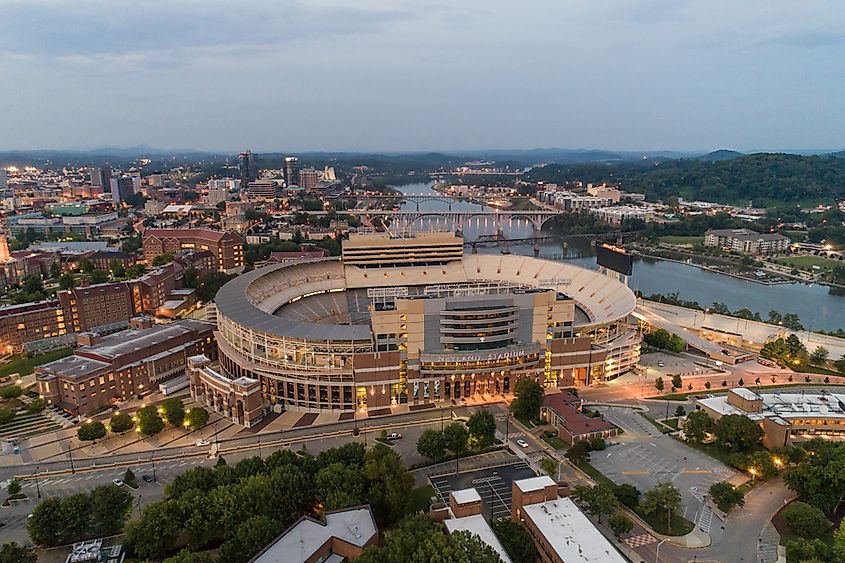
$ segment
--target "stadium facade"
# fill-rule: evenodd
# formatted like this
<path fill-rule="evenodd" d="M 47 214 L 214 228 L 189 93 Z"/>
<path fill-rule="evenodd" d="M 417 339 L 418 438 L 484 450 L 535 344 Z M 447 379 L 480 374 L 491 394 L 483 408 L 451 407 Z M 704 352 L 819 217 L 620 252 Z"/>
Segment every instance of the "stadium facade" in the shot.
<path fill-rule="evenodd" d="M 636 304 L 634 293 L 622 282 L 599 272 L 564 263 L 513 255 L 464 255 L 462 239 L 450 233 L 434 232 L 400 236 L 384 234 L 354 234 L 343 244 L 342 257 L 266 266 L 241 275 L 224 286 L 217 294 L 219 365 L 217 371 L 200 362 L 192 372 L 191 394 L 247 425 L 254 423 L 264 410 L 254 408 L 259 392 L 262 405 L 281 410 L 354 412 L 361 409 L 381 409 L 401 404 L 420 405 L 479 396 L 483 398 L 512 392 L 518 378 L 529 377 L 549 387 L 585 386 L 611 379 L 631 369 L 639 360 L 640 337 L 629 317 Z M 228 390 L 219 386 L 225 380 L 233 381 Z"/>

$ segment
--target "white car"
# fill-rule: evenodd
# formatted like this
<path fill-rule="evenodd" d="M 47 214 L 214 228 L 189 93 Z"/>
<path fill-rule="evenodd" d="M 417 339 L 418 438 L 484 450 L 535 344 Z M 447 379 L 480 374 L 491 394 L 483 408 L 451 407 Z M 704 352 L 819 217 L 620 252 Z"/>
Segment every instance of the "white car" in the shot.
<path fill-rule="evenodd" d="M 113 484 L 119 487 L 124 485 L 124 484 L 123 480 L 116 478 L 112 480 Z"/>
<path fill-rule="evenodd" d="M 391 432 L 387 434 L 387 439 L 392 440 L 402 439 L 402 434 L 397 432 Z"/>
<path fill-rule="evenodd" d="M 521 439 L 517 439 L 516 442 L 520 447 L 524 448 L 528 448 L 530 446 L 529 445 L 525 440 Z"/>
<path fill-rule="evenodd" d="M 210 444 L 210 441 L 205 439 L 201 439 L 196 441 L 196 446 L 206 446 Z"/>

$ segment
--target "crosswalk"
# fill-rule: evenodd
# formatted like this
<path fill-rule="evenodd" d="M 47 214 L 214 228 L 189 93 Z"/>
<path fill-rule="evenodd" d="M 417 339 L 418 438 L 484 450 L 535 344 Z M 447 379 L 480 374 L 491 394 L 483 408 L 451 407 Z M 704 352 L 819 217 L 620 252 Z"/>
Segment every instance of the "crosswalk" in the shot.
<path fill-rule="evenodd" d="M 705 504 L 702 509 L 702 511 L 698 522 L 698 526 L 700 530 L 708 534 L 709 534 L 711 528 L 713 516 L 713 511 L 709 506 Z"/>

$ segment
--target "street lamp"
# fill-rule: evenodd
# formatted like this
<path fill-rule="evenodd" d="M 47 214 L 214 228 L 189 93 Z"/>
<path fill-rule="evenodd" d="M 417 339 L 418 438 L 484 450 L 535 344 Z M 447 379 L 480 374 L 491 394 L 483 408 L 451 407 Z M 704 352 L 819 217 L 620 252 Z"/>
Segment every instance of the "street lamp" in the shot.
<path fill-rule="evenodd" d="M 39 467 L 37 466 L 36 465 L 35 472 L 35 481 L 37 492 L 37 498 L 41 500 L 40 485 L 39 487 L 38 475 L 38 471 Z"/>
<path fill-rule="evenodd" d="M 659 563 L 659 553 L 660 547 L 669 539 L 667 538 L 660 541 L 657 546 L 655 559 L 655 563 Z"/>

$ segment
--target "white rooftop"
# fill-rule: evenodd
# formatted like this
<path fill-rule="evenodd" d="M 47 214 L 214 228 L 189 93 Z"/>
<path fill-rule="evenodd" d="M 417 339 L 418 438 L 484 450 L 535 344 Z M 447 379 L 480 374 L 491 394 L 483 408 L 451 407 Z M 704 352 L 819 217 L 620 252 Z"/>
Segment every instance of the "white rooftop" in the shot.
<path fill-rule="evenodd" d="M 514 482 L 521 492 L 525 493 L 540 490 L 550 485 L 556 485 L 555 481 L 547 475 L 530 478 L 514 481 Z"/>
<path fill-rule="evenodd" d="M 751 396 L 762 398 L 763 402 L 762 412 L 757 413 L 745 411 L 727 402 L 727 395 L 720 395 L 715 397 L 697 400 L 698 403 L 721 415 L 735 414 L 748 416 L 751 420 L 759 420 L 766 418 L 788 420 L 792 418 L 803 418 L 809 416 L 836 419 L 845 419 L 845 395 L 832 393 L 806 393 L 784 392 L 755 393 L 747 389 L 731 389 L 744 398 Z"/>
<path fill-rule="evenodd" d="M 481 502 L 481 498 L 479 494 L 475 488 L 468 488 L 470 489 L 465 489 L 453 491 L 450 493 L 452 497 L 454 497 L 456 503 L 460 505 L 476 502 Z"/>
<path fill-rule="evenodd" d="M 310 517 L 304 517 L 293 525 L 251 561 L 257 563 L 305 563 L 329 538 L 336 538 L 361 548 L 378 533 L 370 507 L 366 506 L 325 514 L 325 524 Z"/>
<path fill-rule="evenodd" d="M 567 563 L 625 563 L 626 559 L 618 552 L 611 542 L 607 540 L 571 500 L 567 497 L 551 501 L 523 506 L 523 514 L 531 520 L 561 560 Z"/>
<path fill-rule="evenodd" d="M 739 387 L 733 388 L 730 391 L 734 393 L 743 399 L 751 401 L 758 400 L 762 398 L 753 391 L 744 387 Z"/>
<path fill-rule="evenodd" d="M 487 522 L 482 515 L 477 514 L 471 516 L 460 518 L 451 518 L 444 520 L 447 530 L 451 533 L 457 531 L 466 531 L 478 535 L 483 542 L 487 544 L 495 550 L 504 563 L 512 563 L 506 551 Z M 475 491 L 475 489 L 466 489 L 470 491 Z"/>

